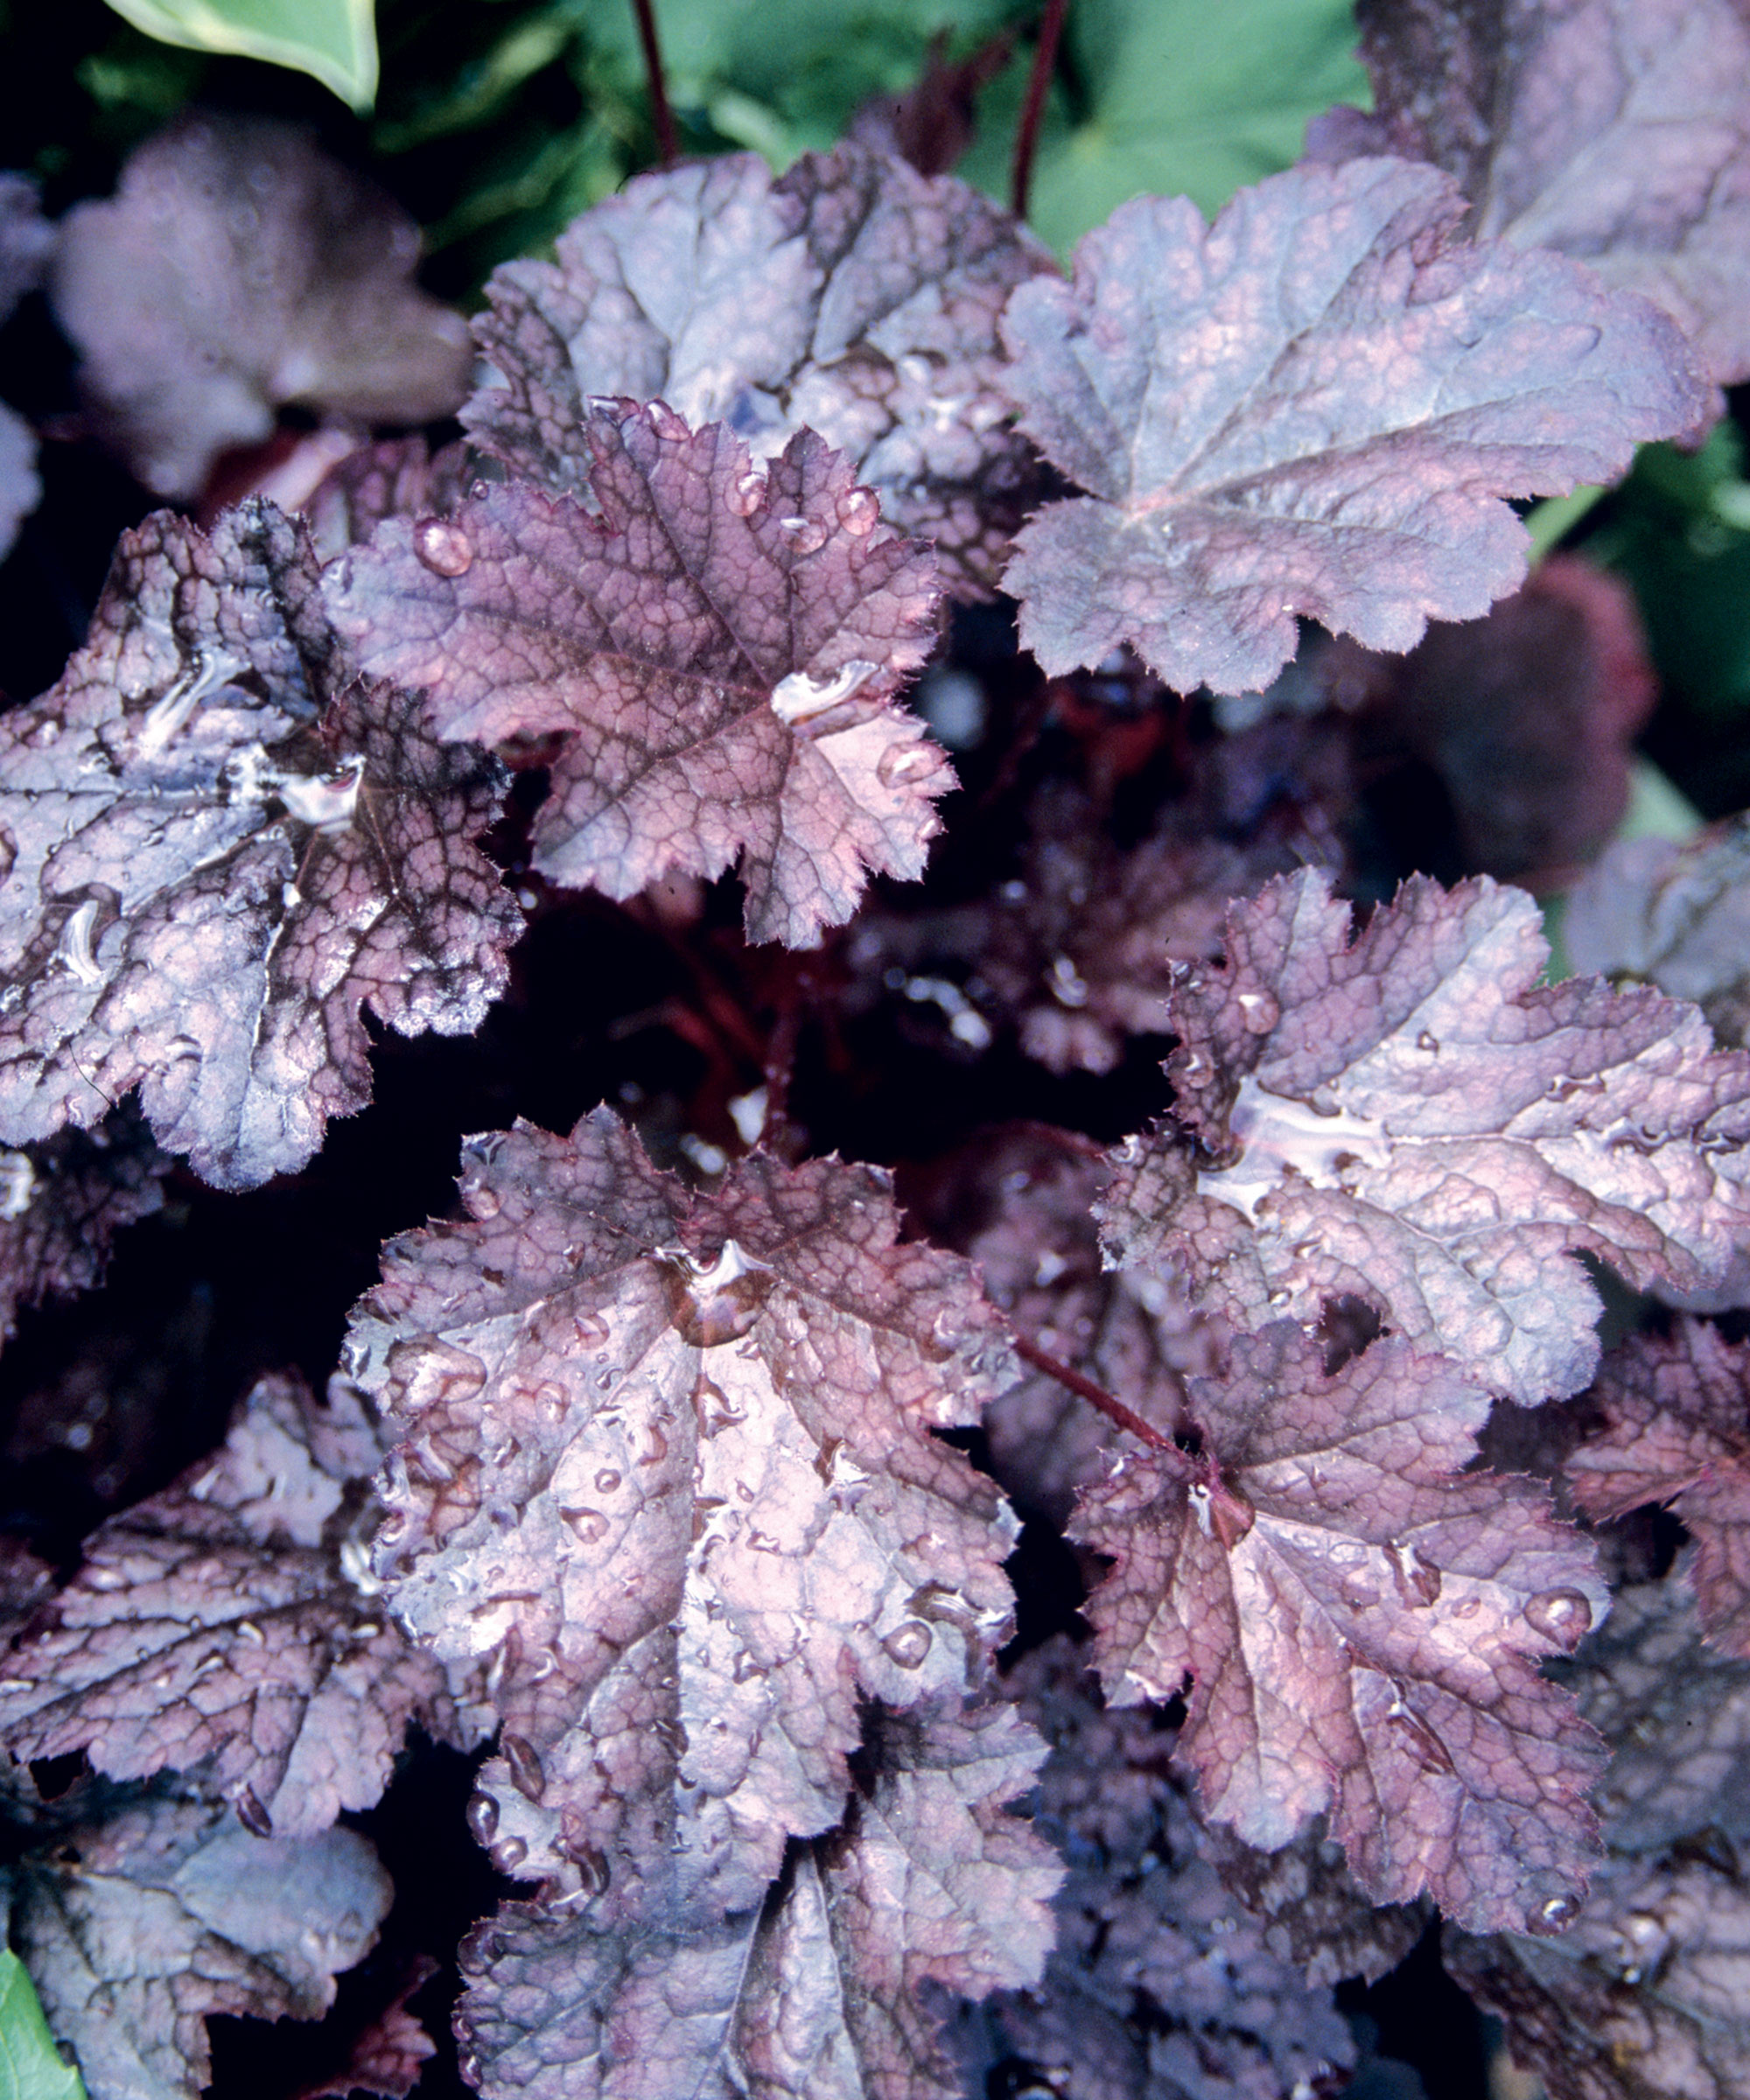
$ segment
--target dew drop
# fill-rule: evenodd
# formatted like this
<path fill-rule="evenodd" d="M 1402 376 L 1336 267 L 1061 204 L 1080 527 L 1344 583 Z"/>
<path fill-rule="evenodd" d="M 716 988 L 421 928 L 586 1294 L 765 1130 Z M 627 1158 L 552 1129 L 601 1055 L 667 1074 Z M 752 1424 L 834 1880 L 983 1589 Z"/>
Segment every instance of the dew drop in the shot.
<path fill-rule="evenodd" d="M 605 1393 L 612 1390 L 618 1378 L 618 1372 L 611 1367 L 597 1371 L 592 1382 L 595 1390 Z"/>
<path fill-rule="evenodd" d="M 599 1895 L 607 1888 L 610 1880 L 609 1864 L 605 1854 L 594 1846 L 582 1845 L 570 1855 L 578 1868 L 584 1888 L 591 1896 Z"/>
<path fill-rule="evenodd" d="M 1558 1589 L 1535 1594 L 1523 1607 L 1523 1616 L 1534 1630 L 1570 1653 L 1591 1628 L 1592 1619 L 1591 1603 L 1579 1591 Z"/>
<path fill-rule="evenodd" d="M 694 1348 L 713 1348 L 739 1339 L 751 1330 L 776 1279 L 768 1264 L 749 1256 L 733 1238 L 725 1241 L 714 1263 L 697 1260 L 682 1248 L 663 1249 L 660 1254 L 668 1275 L 668 1292 L 673 1319 L 684 1340 Z"/>
<path fill-rule="evenodd" d="M 466 1810 L 466 1820 L 472 1835 L 481 1846 L 489 1848 L 496 1833 L 499 1821 L 498 1805 L 490 1795 L 477 1791 L 470 1797 Z"/>
<path fill-rule="evenodd" d="M 495 1869 L 501 1873 L 512 1874 L 528 1858 L 528 1845 L 522 1838 L 513 1835 L 505 1838 L 492 1847 L 489 1856 Z"/>
<path fill-rule="evenodd" d="M 872 490 L 859 486 L 850 490 L 838 503 L 838 515 L 841 525 L 854 536 L 867 536 L 879 519 L 879 500 Z"/>
<path fill-rule="evenodd" d="M 930 747 L 918 739 L 890 745 L 881 756 L 877 766 L 878 778 L 884 786 L 892 788 L 913 785 L 934 770 L 934 755 Z"/>
<path fill-rule="evenodd" d="M 1534 1931 L 1545 1936 L 1560 1934 L 1578 1915 L 1579 1903 L 1573 1895 L 1563 1894 L 1547 1900 L 1528 1922 Z"/>
<path fill-rule="evenodd" d="M 502 1952 L 503 1941 L 488 1919 L 473 1926 L 464 1936 L 458 1948 L 458 1965 L 466 1974 L 481 1975 Z"/>
<path fill-rule="evenodd" d="M 816 519 L 799 515 L 780 520 L 780 528 L 794 552 L 805 556 L 818 550 L 824 544 L 827 536 L 826 528 Z"/>
<path fill-rule="evenodd" d="M 521 1735 L 507 1732 L 501 1738 L 500 1749 L 508 1768 L 513 1784 L 528 1801 L 539 1802 L 543 1795 L 545 1776 L 542 1760 L 531 1744 Z"/>
<path fill-rule="evenodd" d="M 573 1326 L 578 1342 L 584 1348 L 594 1348 L 609 1340 L 610 1330 L 606 1320 L 593 1313 L 574 1315 Z"/>
<path fill-rule="evenodd" d="M 428 570 L 445 578 L 458 578 L 471 569 L 474 557 L 474 548 L 465 532 L 454 522 L 436 517 L 421 520 L 413 529 L 413 545 L 416 557 Z"/>
<path fill-rule="evenodd" d="M 907 1620 L 883 1639 L 882 1646 L 892 1661 L 901 1669 L 914 1670 L 921 1666 L 932 1646 L 933 1637 L 928 1627 L 918 1620 Z"/>
<path fill-rule="evenodd" d="M 727 499 L 730 508 L 742 517 L 751 516 L 759 508 L 765 495 L 766 485 L 764 475 L 755 470 L 750 469 L 740 475 L 732 486 Z"/>
<path fill-rule="evenodd" d="M 605 1494 L 611 1494 L 620 1487 L 622 1476 L 619 1471 L 612 1468 L 603 1468 L 595 1475 L 594 1483 L 598 1490 Z"/>
<path fill-rule="evenodd" d="M 600 1511 L 588 1507 L 562 1508 L 559 1513 L 563 1520 L 584 1545 L 592 1545 L 599 1542 L 610 1530 L 609 1521 Z"/>
<path fill-rule="evenodd" d="M 690 1746 L 687 1730 L 678 1720 L 662 1717 L 650 1724 L 650 1732 L 669 1754 L 677 1758 L 684 1754 Z"/>
<path fill-rule="evenodd" d="M 674 442 L 684 440 L 691 435 L 685 422 L 669 405 L 659 399 L 649 403 L 648 412 L 651 425 L 660 438 Z"/>

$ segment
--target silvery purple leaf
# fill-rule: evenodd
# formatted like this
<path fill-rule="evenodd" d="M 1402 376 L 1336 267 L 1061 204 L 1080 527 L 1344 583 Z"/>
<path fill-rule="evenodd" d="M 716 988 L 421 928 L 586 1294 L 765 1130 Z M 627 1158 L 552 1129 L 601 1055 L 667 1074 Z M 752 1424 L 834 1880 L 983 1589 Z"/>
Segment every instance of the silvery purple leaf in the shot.
<path fill-rule="evenodd" d="M 1172 688 L 1237 693 L 1264 687 L 1294 654 L 1302 619 L 1390 652 L 1411 648 L 1431 619 L 1474 620 L 1522 579 L 1528 540 L 1505 500 L 1615 479 L 1642 440 L 1698 430 L 1713 398 L 1674 323 L 1639 298 L 1609 292 L 1567 258 L 1457 239 L 1465 199 L 1434 169 L 1368 158 L 1334 168 L 1306 164 L 1239 192 L 1208 228 L 1188 200 L 1138 199 L 1079 245 L 1073 284 L 1042 277 L 1017 288 L 1003 323 L 1022 427 L 1085 494 L 1046 507 L 1018 536 L 1004 585 L 1021 601 L 1021 639 L 1052 674 L 1096 663 L 1129 642 Z"/>

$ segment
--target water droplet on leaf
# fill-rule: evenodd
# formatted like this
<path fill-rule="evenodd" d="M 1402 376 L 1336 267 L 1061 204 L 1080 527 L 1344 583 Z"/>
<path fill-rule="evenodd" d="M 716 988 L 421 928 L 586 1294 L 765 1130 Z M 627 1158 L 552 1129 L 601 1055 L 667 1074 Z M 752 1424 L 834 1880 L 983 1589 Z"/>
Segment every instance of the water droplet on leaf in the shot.
<path fill-rule="evenodd" d="M 904 1622 L 883 1639 L 882 1647 L 892 1661 L 901 1669 L 914 1670 L 921 1666 L 933 1643 L 933 1635 L 928 1627 L 918 1620 L 910 1620 Z"/>
<path fill-rule="evenodd" d="M 545 1782 L 544 1769 L 540 1757 L 530 1743 L 521 1735 L 507 1732 L 501 1738 L 500 1748 L 514 1786 L 529 1801 L 538 1802 L 542 1799 Z"/>
<path fill-rule="evenodd" d="M 453 522 L 438 518 L 421 520 L 413 529 L 413 546 L 416 557 L 429 570 L 440 576 L 452 578 L 462 576 L 472 567 L 475 550 L 466 534 Z"/>
<path fill-rule="evenodd" d="M 1592 1606 L 1584 1594 L 1575 1590 L 1556 1589 L 1534 1595 L 1523 1607 L 1523 1616 L 1532 1628 L 1565 1650 L 1572 1651 L 1591 1628 L 1592 1619 Z"/>

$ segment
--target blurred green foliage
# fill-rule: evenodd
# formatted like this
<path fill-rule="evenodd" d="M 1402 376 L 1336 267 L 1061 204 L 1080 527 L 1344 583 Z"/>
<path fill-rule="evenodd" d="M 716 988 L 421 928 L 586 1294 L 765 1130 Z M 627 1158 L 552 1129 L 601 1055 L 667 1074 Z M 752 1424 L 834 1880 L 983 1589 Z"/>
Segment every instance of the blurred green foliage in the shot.
<path fill-rule="evenodd" d="M 467 298 L 498 261 L 546 246 L 569 219 L 654 158 L 648 88 L 631 0 L 379 0 L 376 25 L 382 71 L 374 114 L 355 119 L 300 74 L 163 44 L 120 22 L 99 0 L 70 0 L 26 18 L 18 0 L 0 0 L 0 37 L 31 39 L 30 62 L 0 66 L 1 164 L 32 166 L 49 181 L 50 204 L 108 188 L 125 150 L 192 99 L 304 118 L 340 153 L 370 164 L 426 226 L 435 290 Z M 1185 191 L 1210 213 L 1236 188 L 1293 160 L 1309 117 L 1337 100 L 1366 101 L 1347 0 L 1228 0 L 1217 25 L 1193 0 L 1073 0 L 1033 179 L 1034 223 L 1061 251 L 1129 194 Z M 997 197 L 1007 196 L 1014 131 L 1033 49 L 1040 0 L 655 0 L 670 94 L 685 152 L 754 149 L 781 166 L 805 150 L 831 145 L 864 100 L 902 92 L 920 77 L 935 38 L 952 63 L 1008 35 L 1012 55 L 980 98 L 978 133 L 960 172 Z M 292 0 L 246 0 L 254 10 L 312 13 Z M 126 0 L 162 14 L 193 0 Z M 323 9 L 356 9 L 362 0 L 319 0 Z M 233 17 L 245 0 L 212 0 Z"/>
<path fill-rule="evenodd" d="M 78 2071 L 65 2062 L 58 2053 L 30 1978 L 13 1953 L 0 1946 L 0 2100 L 85 2100 L 85 2089 Z"/>
<path fill-rule="evenodd" d="M 354 109 L 368 109 L 375 94 L 379 62 L 374 29 L 374 0 L 108 0 L 116 12 L 153 39 L 201 52 L 242 55 L 308 73 Z"/>

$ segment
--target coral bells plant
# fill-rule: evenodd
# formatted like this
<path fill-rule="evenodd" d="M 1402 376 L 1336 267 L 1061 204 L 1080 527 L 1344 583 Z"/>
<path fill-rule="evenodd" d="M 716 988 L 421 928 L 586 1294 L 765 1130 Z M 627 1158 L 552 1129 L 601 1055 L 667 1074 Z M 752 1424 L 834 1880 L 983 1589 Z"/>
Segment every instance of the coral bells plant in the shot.
<path fill-rule="evenodd" d="M 1186 199 L 1135 198 L 1058 262 L 987 197 L 856 139 L 774 172 L 740 153 L 644 173 L 487 284 L 466 400 L 451 332 L 369 209 L 337 290 L 305 252 L 341 191 L 272 131 L 284 329 L 231 340 L 239 430 L 294 395 L 273 354 L 289 332 L 318 416 L 392 389 L 397 342 L 461 438 L 344 438 L 305 482 L 127 531 L 86 638 L 51 689 L 0 717 L 0 1280 L 9 1325 L 178 1214 L 261 1219 L 245 1192 L 315 1190 L 341 1225 L 345 1120 L 400 1085 L 420 1035 L 466 1039 L 501 1116 L 464 1140 L 456 1199 L 389 1179 L 403 1214 L 326 1362 L 262 1366 L 216 1448 L 115 1474 L 81 1544 L 20 1522 L 0 1568 L 9 1938 L 93 2100 L 193 2100 L 214 2074 L 212 2014 L 318 2020 L 396 1901 L 379 1804 L 421 1769 L 466 1770 L 473 1923 L 342 2003 L 341 2059 L 310 2092 L 437 2090 L 451 2067 L 489 2100 L 1334 2096 L 1358 2051 L 1333 1990 L 1383 1976 L 1441 1921 L 1446 1959 L 1554 2100 L 1725 2100 L 1750 2088 L 1750 1122 L 1742 829 L 1610 848 L 1650 686 L 1620 586 L 1569 560 L 1529 576 L 1525 502 L 1618 480 L 1650 440 L 1698 444 L 1749 364 L 1750 36 L 1726 0 L 1361 8 L 1376 108 L 1320 119 L 1307 158 L 1205 217 Z M 112 204 L 74 216 L 55 263 L 106 428 L 162 494 L 195 489 L 228 432 L 183 409 L 192 351 L 119 340 L 89 297 L 108 249 L 144 284 L 143 225 L 185 186 L 214 212 L 248 128 L 192 125 L 154 144 Z M 514 1044 L 558 942 L 606 1040 L 644 1046 L 612 1097 L 519 1117 Z M 1420 873 L 1363 844 L 1358 779 L 1402 746 L 1452 774 L 1471 864 Z M 1570 969 L 1490 852 L 1569 900 Z M 1523 793 L 1509 819 L 1464 768 L 1490 766 Z M 1601 167 L 1647 208 L 1606 209 Z"/>

